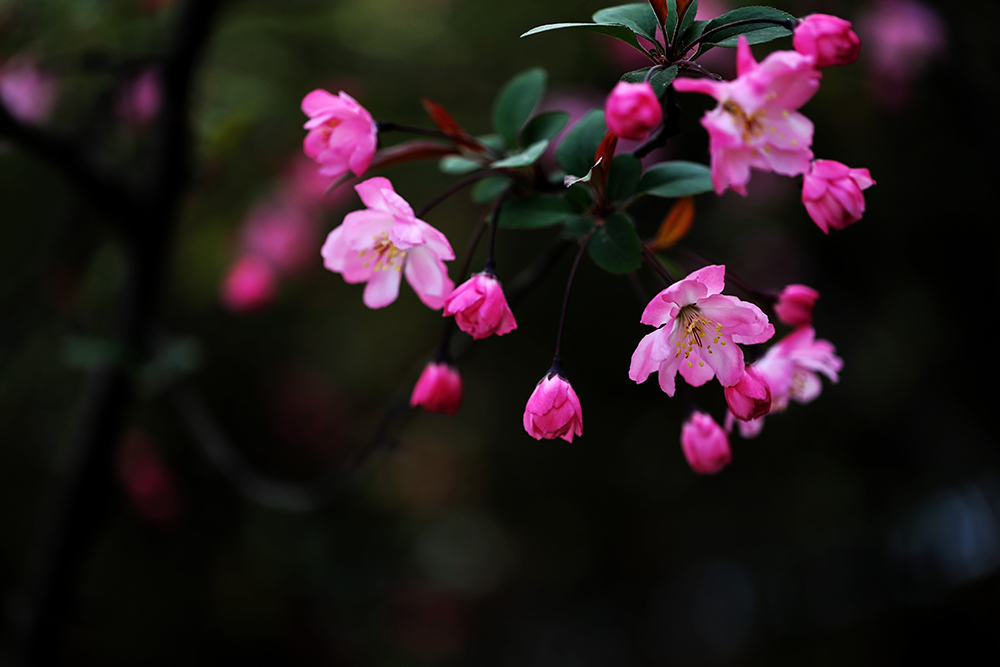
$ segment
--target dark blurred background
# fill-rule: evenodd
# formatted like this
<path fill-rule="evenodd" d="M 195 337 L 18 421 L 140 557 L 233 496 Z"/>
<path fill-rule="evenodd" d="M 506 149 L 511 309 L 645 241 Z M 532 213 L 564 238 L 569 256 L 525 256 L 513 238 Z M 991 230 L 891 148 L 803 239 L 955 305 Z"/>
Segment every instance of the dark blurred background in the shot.
<path fill-rule="evenodd" d="M 203 664 L 543 666 L 912 664 L 921 659 L 1000 659 L 1000 456 L 993 419 L 1000 366 L 986 339 L 998 284 L 996 180 L 998 85 L 997 4 L 908 1 L 785 0 L 777 6 L 796 15 L 831 12 L 853 21 L 864 45 L 856 66 L 824 70 L 823 86 L 803 111 L 814 120 L 816 155 L 872 170 L 864 220 L 826 238 L 806 215 L 794 180 L 756 172 L 748 195 L 698 196 L 696 223 L 684 244 L 764 289 L 801 281 L 821 290 L 814 325 L 846 362 L 841 378 L 815 402 L 772 417 L 755 441 L 733 437 L 734 463 L 715 477 L 691 472 L 678 446 L 684 403 L 627 377 L 630 355 L 648 328 L 638 323 L 643 303 L 628 280 L 583 262 L 570 306 L 563 357 L 585 413 L 584 435 L 573 442 L 532 440 L 520 426 L 524 403 L 549 364 L 571 252 L 564 254 L 515 307 L 518 331 L 477 342 L 458 361 L 467 391 L 462 409 L 451 418 L 404 408 L 412 383 L 435 347 L 442 322 L 405 285 L 396 304 L 374 312 L 362 306 L 361 289 L 322 269 L 317 251 L 325 234 L 361 203 L 347 186 L 331 195 L 301 152 L 302 96 L 316 87 L 350 92 L 378 118 L 425 126 L 421 97 L 442 103 L 473 134 L 488 132 L 490 108 L 501 83 L 530 66 L 550 72 L 545 106 L 580 111 L 600 104 L 622 72 L 642 66 L 606 38 L 571 30 L 517 39 L 543 22 L 584 21 L 606 2 L 430 0 L 249 0 L 222 4 L 193 80 L 194 166 L 170 249 L 156 355 L 130 364 L 138 389 L 104 465 L 115 485 L 114 502 L 85 552 L 55 653 L 64 664 Z M 0 197 L 4 234 L 0 249 L 0 593 L 16 619 L 50 501 L 67 466 L 89 370 L 124 357 L 108 334 L 125 276 L 122 246 L 103 217 L 45 161 L 9 141 L 0 146 Z M 5 0 L 0 3 L 0 96 L 22 122 L 70 137 L 108 171 L 129 180 L 142 172 L 159 103 L 156 63 L 184 0 Z M 557 234 L 556 230 L 502 232 L 497 251 L 502 279 L 528 266 Z M 417 209 L 455 179 L 422 162 L 383 171 Z M 683 132 L 661 156 L 707 162 L 707 137 L 697 121 L 712 100 L 684 96 Z M 463 191 L 427 216 L 460 250 L 483 210 Z M 383 446 L 346 480 L 330 474 L 375 437 L 395 404 Z M 651 199 L 634 207 L 641 234 L 651 237 L 671 202 Z M 701 407 L 722 420 L 722 394 L 711 384 L 692 393 Z M 733 51 L 718 49 L 704 63 L 731 77 Z M 741 4 L 704 1 L 707 18 Z M 759 59 L 788 40 L 754 48 Z M 657 278 L 639 277 L 651 295 Z"/>

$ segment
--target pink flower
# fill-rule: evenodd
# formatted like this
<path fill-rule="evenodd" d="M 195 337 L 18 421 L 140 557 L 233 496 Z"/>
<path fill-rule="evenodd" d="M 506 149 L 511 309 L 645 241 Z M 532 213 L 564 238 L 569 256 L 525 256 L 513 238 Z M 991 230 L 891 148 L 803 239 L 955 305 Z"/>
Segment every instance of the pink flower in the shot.
<path fill-rule="evenodd" d="M 646 307 L 640 321 L 660 328 L 644 337 L 633 354 L 629 377 L 637 383 L 644 382 L 652 372 L 658 372 L 660 388 L 673 397 L 677 371 L 691 386 L 700 386 L 716 376 L 724 387 L 735 385 L 744 374 L 744 360 L 742 351 L 737 344 L 752 344 L 766 341 L 773 336 L 774 328 L 757 306 L 723 294 L 725 266 L 713 265 L 702 268 L 660 292 Z"/>
<path fill-rule="evenodd" d="M 810 216 L 824 233 L 828 233 L 830 228 L 843 229 L 861 219 L 865 209 L 865 202 L 862 191 L 875 184 L 867 168 L 852 169 L 839 162 L 830 160 L 816 160 L 803 180 L 802 202 Z"/>
<path fill-rule="evenodd" d="M 737 48 L 737 79 L 730 82 L 718 82 L 705 79 L 678 79 L 673 84 L 677 91 L 706 93 L 716 98 L 720 104 L 702 118 L 702 123 L 709 133 L 713 184 L 718 195 L 730 187 L 745 196 L 751 167 L 787 175 L 797 175 L 807 171 L 813 156 L 811 149 L 814 124 L 796 110 L 811 98 L 818 88 L 821 75 L 814 67 L 814 58 L 792 51 L 778 51 L 770 54 L 759 64 L 755 61 L 745 38 L 741 36 Z"/>
<path fill-rule="evenodd" d="M 262 309 L 274 300 L 277 289 L 277 280 L 271 265 L 265 260 L 253 255 L 247 255 L 238 260 L 230 269 L 223 283 L 221 297 L 224 308 L 235 313 L 253 312 Z"/>
<path fill-rule="evenodd" d="M 575 435 L 582 435 L 582 411 L 579 399 L 568 380 L 554 371 L 550 371 L 537 385 L 527 403 L 523 418 L 523 425 L 528 434 L 538 440 L 543 438 L 552 439 L 559 437 L 571 443 Z"/>
<path fill-rule="evenodd" d="M 861 46 L 859 37 L 852 31 L 850 22 L 835 16 L 820 14 L 811 14 L 802 19 L 794 31 L 793 46 L 799 53 L 815 56 L 815 66 L 821 68 L 836 65 L 848 65 L 856 62 Z"/>
<path fill-rule="evenodd" d="M 148 124 L 156 115 L 160 108 L 162 95 L 160 77 L 158 71 L 154 68 L 150 68 L 128 82 L 119 90 L 116 101 L 116 113 L 120 121 L 135 128 Z"/>
<path fill-rule="evenodd" d="M 842 358 L 836 356 L 834 346 L 828 340 L 815 340 L 815 330 L 810 326 L 803 326 L 787 336 L 770 348 L 764 356 L 753 365 L 754 370 L 769 384 L 772 401 L 769 414 L 786 410 L 791 400 L 804 404 L 816 399 L 822 391 L 822 383 L 819 374 L 825 375 L 833 382 L 839 382 L 839 372 L 843 366 Z M 763 416 L 739 424 L 741 434 L 747 438 L 756 436 L 763 427 Z M 732 425 L 727 417 L 727 430 Z"/>
<path fill-rule="evenodd" d="M 691 468 L 699 474 L 716 474 L 731 462 L 732 455 L 728 438 L 725 432 L 712 417 L 705 413 L 699 412 L 694 412 L 682 427 L 681 438 L 681 443 L 683 451 Z"/>
<path fill-rule="evenodd" d="M 45 122 L 50 116 L 55 105 L 57 88 L 54 76 L 38 67 L 32 57 L 23 55 L 14 57 L 0 68 L 0 100 L 6 107 L 11 116 L 23 123 L 35 125 Z"/>
<path fill-rule="evenodd" d="M 805 285 L 797 284 L 790 284 L 785 287 L 778 296 L 774 309 L 780 321 L 790 326 L 795 327 L 805 324 L 810 324 L 815 303 L 820 295 L 818 291 Z"/>
<path fill-rule="evenodd" d="M 753 366 L 748 365 L 737 383 L 724 389 L 725 397 L 731 413 L 739 420 L 748 421 L 762 417 L 769 412 L 771 405 L 771 394 L 767 380 L 755 370 Z"/>
<path fill-rule="evenodd" d="M 662 117 L 662 108 L 649 82 L 631 83 L 620 81 L 609 95 L 605 104 L 605 120 L 610 131 L 621 138 L 641 141 L 647 138 L 651 130 L 661 123 Z"/>
<path fill-rule="evenodd" d="M 423 303 L 433 309 L 441 308 L 454 286 L 442 261 L 454 259 L 453 251 L 445 235 L 424 221 L 417 219 L 408 203 L 396 193 L 387 178 L 375 177 L 354 186 L 367 210 L 349 212 L 342 224 L 330 232 L 321 250 L 326 269 L 342 274 L 347 283 L 367 282 L 362 301 L 370 308 L 382 308 L 397 299 L 401 275 L 405 277 Z"/>
<path fill-rule="evenodd" d="M 453 290 L 445 302 L 443 316 L 455 315 L 457 324 L 461 330 L 469 334 L 475 339 L 485 338 L 493 334 L 503 335 L 517 328 L 516 322 L 508 305 L 502 288 L 492 271 L 484 271 L 473 276 L 464 283 Z"/>
<path fill-rule="evenodd" d="M 344 91 L 339 92 L 339 96 L 335 96 L 325 90 L 317 89 L 306 95 L 301 104 L 302 111 L 310 117 L 303 127 L 309 131 L 304 141 L 304 152 L 322 166 L 320 173 L 327 176 L 338 177 L 349 171 L 360 177 L 367 169 L 377 147 L 377 126 L 369 112 Z"/>
<path fill-rule="evenodd" d="M 432 362 L 426 365 L 411 393 L 410 407 L 422 406 L 427 411 L 450 415 L 455 413 L 461 405 L 463 394 L 463 387 L 461 378 L 456 368 L 445 362 Z"/>
<path fill-rule="evenodd" d="M 316 241 L 319 232 L 317 216 L 310 210 L 294 201 L 275 197 L 258 204 L 250 211 L 241 231 L 241 241 L 246 252 L 268 261 L 274 269 L 287 274 L 295 274 L 313 265 Z"/>

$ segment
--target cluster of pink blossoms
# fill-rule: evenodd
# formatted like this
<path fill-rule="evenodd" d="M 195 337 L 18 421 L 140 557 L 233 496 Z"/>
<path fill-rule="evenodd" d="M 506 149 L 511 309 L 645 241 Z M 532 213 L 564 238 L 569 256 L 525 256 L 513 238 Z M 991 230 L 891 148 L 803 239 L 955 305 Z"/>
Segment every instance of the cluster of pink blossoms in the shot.
<path fill-rule="evenodd" d="M 729 436 L 735 423 L 745 438 L 759 434 L 766 416 L 786 409 L 791 401 L 808 403 L 822 392 L 821 374 L 836 383 L 843 364 L 830 342 L 816 339 L 811 315 L 819 293 L 806 285 L 789 285 L 778 294 L 757 293 L 792 332 L 770 347 L 755 363 L 747 363 L 741 346 L 762 344 L 773 338 L 776 329 L 760 306 L 722 293 L 725 287 L 725 266 L 710 264 L 661 290 L 647 305 L 639 321 L 657 328 L 641 339 L 631 358 L 629 378 L 641 384 L 655 371 L 662 391 L 673 397 L 678 373 L 693 388 L 718 379 L 728 407 L 724 428 L 704 411 L 692 410 L 681 428 L 681 448 L 693 471 L 714 475 L 732 460 Z M 796 23 L 793 51 L 776 51 L 758 64 L 742 35 L 737 46 L 737 79 L 730 81 L 685 78 L 672 82 L 677 91 L 710 94 L 719 104 L 701 120 L 710 137 L 711 185 L 719 195 L 731 188 L 745 196 L 752 168 L 803 178 L 802 202 L 822 232 L 843 228 L 861 219 L 865 206 L 862 191 L 874 184 L 867 169 L 853 169 L 832 160 L 815 160 L 812 151 L 813 123 L 798 111 L 818 91 L 822 68 L 856 61 L 861 44 L 846 20 L 816 13 Z M 444 263 L 455 258 L 446 235 L 419 218 L 386 178 L 375 177 L 354 186 L 367 209 L 350 213 L 328 236 L 321 252 L 326 268 L 341 274 L 348 283 L 365 283 L 363 301 L 369 308 L 382 308 L 396 300 L 403 275 L 424 304 L 454 318 L 457 327 L 476 339 L 509 333 L 518 327 L 494 270 L 492 244 L 487 267 L 456 288 Z M 304 98 L 301 109 L 309 116 L 304 152 L 321 165 L 320 173 L 328 177 L 361 176 L 373 161 L 380 125 L 348 94 L 315 90 Z M 562 372 L 558 351 L 552 368 L 537 384 L 525 407 L 522 426 L 535 439 L 572 439 L 583 434 L 581 400 Z M 615 137 L 643 142 L 664 122 L 663 108 L 649 81 L 641 83 L 620 82 L 606 99 L 604 116 L 609 132 L 603 144 L 613 154 Z M 425 367 L 411 394 L 410 405 L 450 415 L 462 404 L 462 381 L 443 344 L 434 360 Z M 441 125 L 447 137 L 462 131 L 448 116 Z"/>

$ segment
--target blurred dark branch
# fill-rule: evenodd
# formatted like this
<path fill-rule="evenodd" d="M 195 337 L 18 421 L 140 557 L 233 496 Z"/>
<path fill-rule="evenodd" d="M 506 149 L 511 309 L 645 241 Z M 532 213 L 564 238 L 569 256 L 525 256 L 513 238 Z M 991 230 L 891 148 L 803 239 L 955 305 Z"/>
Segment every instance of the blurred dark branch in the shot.
<path fill-rule="evenodd" d="M 188 119 L 192 79 L 222 0 L 189 0 L 180 9 L 163 61 L 164 101 L 158 129 L 158 149 L 147 189 L 131 195 L 122 184 L 128 165 L 120 165 L 119 180 L 98 173 L 77 147 L 69 142 L 16 122 L 5 110 L 0 115 L 0 132 L 50 163 L 63 174 L 121 231 L 126 265 L 124 286 L 113 336 L 123 348 L 141 356 L 148 352 L 151 324 L 159 306 L 181 194 L 190 178 L 191 139 Z M 4 648 L 5 664 L 50 665 L 58 655 L 75 602 L 78 583 L 91 549 L 119 497 L 112 473 L 112 455 L 135 390 L 133 378 L 119 367 L 97 368 L 90 377 L 76 428 L 69 444 L 69 464 L 57 479 L 45 514 L 41 518 L 23 589 L 8 607 L 10 620 Z"/>

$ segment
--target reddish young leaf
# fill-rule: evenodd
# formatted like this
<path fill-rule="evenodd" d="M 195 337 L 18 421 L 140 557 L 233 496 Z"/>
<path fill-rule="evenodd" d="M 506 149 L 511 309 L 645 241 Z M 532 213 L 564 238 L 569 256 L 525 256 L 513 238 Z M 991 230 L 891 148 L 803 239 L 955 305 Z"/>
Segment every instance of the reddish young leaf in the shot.
<path fill-rule="evenodd" d="M 617 135 L 609 131 L 605 136 L 598 148 L 594 156 L 595 164 L 593 168 L 591 182 L 596 191 L 602 192 L 607 180 L 618 139 Z"/>
<path fill-rule="evenodd" d="M 649 3 L 652 7 L 659 23 L 662 27 L 665 23 L 668 15 L 668 7 L 667 0 L 649 0 Z M 689 3 L 691 0 L 678 0 L 677 4 L 680 6 L 682 2 Z"/>
<path fill-rule="evenodd" d="M 687 10 L 690 5 L 692 0 L 676 0 L 677 9 L 678 17 L 678 23 L 682 20 L 685 15 Z M 663 4 L 666 4 L 665 0 Z"/>
<path fill-rule="evenodd" d="M 691 228 L 695 214 L 694 197 L 686 196 L 678 199 L 671 208 L 661 225 L 654 240 L 646 245 L 653 251 L 658 252 L 664 250 L 674 245 L 682 239 Z"/>
<path fill-rule="evenodd" d="M 456 143 L 475 152 L 483 152 L 483 147 L 468 134 L 443 106 L 427 98 L 423 98 L 422 103 L 425 110 L 437 127 Z"/>
<path fill-rule="evenodd" d="M 369 167 L 371 170 L 404 163 L 428 159 L 433 159 L 459 153 L 453 147 L 429 141 L 417 140 L 398 144 L 386 149 L 379 150 L 375 155 Z"/>

